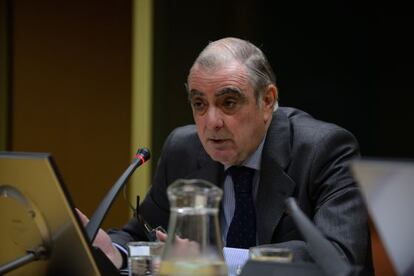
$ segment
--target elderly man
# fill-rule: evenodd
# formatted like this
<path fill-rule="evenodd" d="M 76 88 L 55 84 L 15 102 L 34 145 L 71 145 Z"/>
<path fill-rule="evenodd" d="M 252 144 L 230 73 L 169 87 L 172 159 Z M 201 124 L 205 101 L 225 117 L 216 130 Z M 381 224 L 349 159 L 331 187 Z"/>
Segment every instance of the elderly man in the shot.
<path fill-rule="evenodd" d="M 209 44 L 200 54 L 191 68 L 188 78 L 187 87 L 195 124 L 175 129 L 166 140 L 155 174 L 151 188 L 140 208 L 140 212 L 152 226 L 168 227 L 169 207 L 166 189 L 175 180 L 181 178 L 196 178 L 208 180 L 225 190 L 220 215 L 223 241 L 227 246 L 244 248 L 265 244 L 291 248 L 296 260 L 310 260 L 305 244 L 291 218 L 285 211 L 284 200 L 290 196 L 295 197 L 301 208 L 338 250 L 350 263 L 370 267 L 370 243 L 366 212 L 357 188 L 348 168 L 349 161 L 359 156 L 358 144 L 352 134 L 340 127 L 314 119 L 305 112 L 292 108 L 278 107 L 278 92 L 273 71 L 261 50 L 249 42 L 235 38 L 225 38 Z M 120 251 L 115 247 L 122 248 L 129 241 L 147 239 L 138 220 L 134 218 L 120 230 L 110 232 L 111 239 L 102 232 L 98 236 L 98 244 L 119 268 L 122 262 Z M 240 189 L 249 192 L 240 196 Z M 117 246 L 112 246 L 111 241 Z"/>

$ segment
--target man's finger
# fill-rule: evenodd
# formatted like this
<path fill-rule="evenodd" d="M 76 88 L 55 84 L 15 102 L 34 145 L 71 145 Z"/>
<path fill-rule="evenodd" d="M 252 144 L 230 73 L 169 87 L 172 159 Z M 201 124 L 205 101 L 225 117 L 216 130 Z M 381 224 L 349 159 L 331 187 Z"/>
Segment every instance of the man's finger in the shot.
<path fill-rule="evenodd" d="M 165 242 L 167 238 L 167 234 L 162 232 L 158 230 L 156 230 L 156 236 L 159 241 Z"/>
<path fill-rule="evenodd" d="M 79 209 L 75 208 L 76 212 L 77 212 L 78 216 L 80 219 L 83 225 L 86 226 L 89 222 L 89 218 L 80 211 Z"/>

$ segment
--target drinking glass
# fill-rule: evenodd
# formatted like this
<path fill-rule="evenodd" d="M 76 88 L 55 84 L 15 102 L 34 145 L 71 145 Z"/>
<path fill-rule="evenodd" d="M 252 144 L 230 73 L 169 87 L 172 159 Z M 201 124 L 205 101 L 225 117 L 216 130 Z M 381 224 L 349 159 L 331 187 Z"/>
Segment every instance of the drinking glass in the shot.
<path fill-rule="evenodd" d="M 291 250 L 287 248 L 281 248 L 270 246 L 257 246 L 255 247 L 251 247 L 249 250 L 249 258 L 256 261 L 278 262 L 292 262 L 293 256 L 293 254 Z"/>
<path fill-rule="evenodd" d="M 154 241 L 152 242 L 130 242 L 127 244 L 129 253 L 128 262 L 128 266 L 129 276 L 141 276 L 145 275 L 147 276 L 154 275 L 158 275 L 162 252 L 164 247 L 164 242 Z"/>

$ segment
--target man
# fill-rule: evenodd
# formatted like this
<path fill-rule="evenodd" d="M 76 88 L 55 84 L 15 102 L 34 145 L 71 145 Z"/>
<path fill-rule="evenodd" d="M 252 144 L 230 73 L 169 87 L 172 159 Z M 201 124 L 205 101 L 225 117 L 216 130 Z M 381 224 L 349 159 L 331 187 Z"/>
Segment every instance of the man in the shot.
<path fill-rule="evenodd" d="M 244 247 L 265 244 L 291 248 L 296 260 L 310 260 L 306 247 L 292 219 L 285 211 L 284 200 L 290 196 L 295 197 L 300 207 L 349 262 L 356 265 L 370 266 L 370 242 L 367 224 L 367 215 L 357 188 L 348 168 L 349 161 L 359 156 L 358 144 L 352 134 L 335 125 L 316 120 L 309 115 L 297 109 L 278 107 L 278 93 L 273 72 L 263 53 L 255 46 L 246 41 L 234 38 L 225 38 L 209 44 L 197 58 L 189 73 L 187 87 L 195 124 L 178 128 L 170 134 L 164 145 L 151 188 L 141 206 L 140 211 L 150 225 L 168 227 L 169 207 L 166 189 L 175 180 L 181 178 L 196 178 L 208 180 L 225 190 L 220 214 L 223 240 L 227 246 Z M 96 242 L 119 268 L 122 262 L 121 253 L 114 247 L 125 247 L 126 243 L 133 240 L 146 240 L 143 228 L 134 217 L 121 231 L 110 231 L 110 238 L 100 231 Z M 242 200 L 239 196 L 239 181 L 236 175 L 240 168 L 245 171 L 249 171 L 252 178 L 249 191 Z M 250 216 L 240 215 L 242 209 L 249 210 Z M 236 227 L 238 222 L 249 227 Z M 166 237 L 158 233 L 159 238 Z"/>

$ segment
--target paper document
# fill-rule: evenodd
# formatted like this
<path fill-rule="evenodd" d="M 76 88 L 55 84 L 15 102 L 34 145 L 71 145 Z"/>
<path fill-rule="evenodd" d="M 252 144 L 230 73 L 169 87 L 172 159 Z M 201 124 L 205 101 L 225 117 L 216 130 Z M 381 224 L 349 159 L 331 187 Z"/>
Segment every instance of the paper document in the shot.
<path fill-rule="evenodd" d="M 247 249 L 236 248 L 224 247 L 223 250 L 224 257 L 228 268 L 228 272 L 229 276 L 234 276 L 238 275 L 238 271 L 242 268 L 249 258 L 249 250 Z"/>

